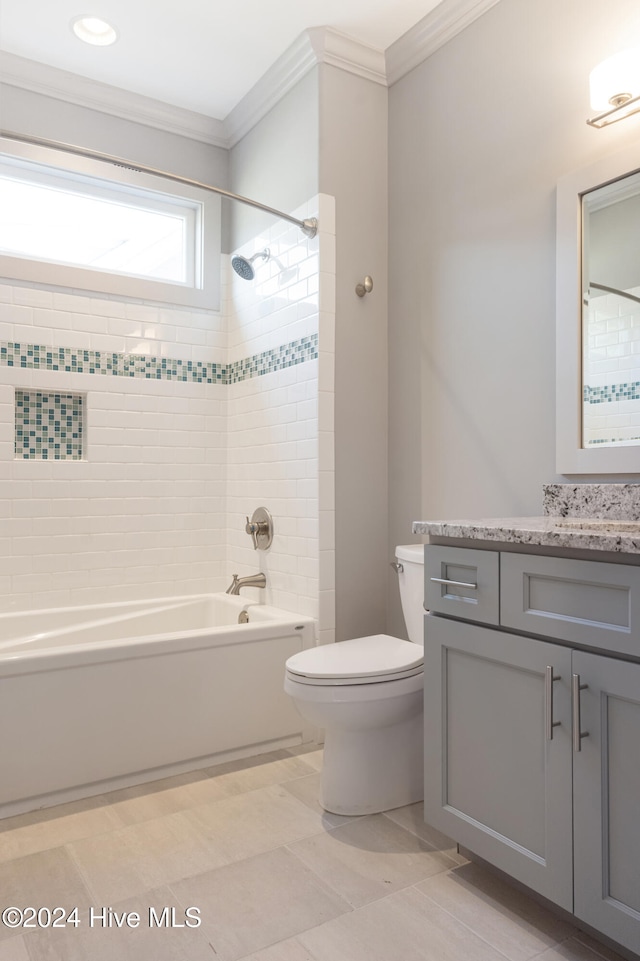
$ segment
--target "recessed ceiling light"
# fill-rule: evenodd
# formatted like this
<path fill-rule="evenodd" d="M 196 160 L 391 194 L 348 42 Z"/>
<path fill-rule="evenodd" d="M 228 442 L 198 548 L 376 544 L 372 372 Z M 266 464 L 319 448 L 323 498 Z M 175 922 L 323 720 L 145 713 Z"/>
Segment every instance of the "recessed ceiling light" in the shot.
<path fill-rule="evenodd" d="M 110 24 L 103 20 L 95 17 L 83 15 L 73 19 L 71 23 L 72 30 L 78 38 L 89 44 L 103 46 L 109 45 L 115 42 L 118 38 L 118 33 Z"/>

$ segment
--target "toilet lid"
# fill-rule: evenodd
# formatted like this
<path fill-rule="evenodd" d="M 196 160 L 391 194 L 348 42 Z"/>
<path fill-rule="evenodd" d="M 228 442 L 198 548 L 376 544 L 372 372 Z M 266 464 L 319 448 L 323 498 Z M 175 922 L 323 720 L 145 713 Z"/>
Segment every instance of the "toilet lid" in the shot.
<path fill-rule="evenodd" d="M 423 661 L 423 649 L 420 645 L 386 635 L 375 635 L 321 646 L 305 650 L 290 657 L 285 664 L 289 672 L 304 677 L 334 679 L 356 678 L 393 676 L 421 668 Z"/>

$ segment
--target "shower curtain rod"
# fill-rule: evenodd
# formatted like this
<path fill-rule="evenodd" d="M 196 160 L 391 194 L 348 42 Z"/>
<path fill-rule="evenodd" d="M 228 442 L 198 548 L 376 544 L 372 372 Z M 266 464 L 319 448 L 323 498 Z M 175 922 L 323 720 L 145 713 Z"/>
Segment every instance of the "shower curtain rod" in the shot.
<path fill-rule="evenodd" d="M 588 286 L 603 291 L 615 294 L 636 302 L 640 303 L 640 297 L 627 293 L 619 289 L 591 282 L 590 282 Z"/>
<path fill-rule="evenodd" d="M 307 237 L 312 238 L 317 234 L 318 224 L 316 217 L 300 220 L 286 213 L 251 199 L 217 187 L 149 166 L 136 163 L 111 155 L 60 142 L 0 130 L 0 138 L 26 144 L 59 150 L 88 159 L 104 162 L 129 169 L 209 191 L 230 199 L 258 209 L 294 224 L 299 227 Z"/>

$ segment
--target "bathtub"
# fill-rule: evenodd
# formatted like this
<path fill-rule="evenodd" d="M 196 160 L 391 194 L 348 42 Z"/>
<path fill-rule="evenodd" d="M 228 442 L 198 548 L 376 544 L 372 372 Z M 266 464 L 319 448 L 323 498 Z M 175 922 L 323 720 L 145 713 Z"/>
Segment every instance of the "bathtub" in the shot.
<path fill-rule="evenodd" d="M 314 644 L 314 620 L 223 593 L 73 608 L 0 614 L 0 818 L 253 754 L 303 742 L 312 736 L 283 690 L 284 663 L 289 656 Z"/>

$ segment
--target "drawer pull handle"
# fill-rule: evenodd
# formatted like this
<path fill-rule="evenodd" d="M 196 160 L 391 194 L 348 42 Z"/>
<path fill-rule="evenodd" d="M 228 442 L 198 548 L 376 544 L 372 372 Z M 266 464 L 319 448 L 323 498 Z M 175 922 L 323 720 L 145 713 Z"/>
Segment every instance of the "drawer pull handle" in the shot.
<path fill-rule="evenodd" d="M 553 738 L 553 728 L 561 725 L 561 721 L 553 721 L 553 683 L 562 679 L 560 675 L 554 675 L 552 666 L 548 665 L 545 671 L 545 721 L 546 737 L 550 742 Z"/>
<path fill-rule="evenodd" d="M 573 738 L 573 746 L 574 752 L 581 752 L 581 739 L 589 736 L 589 732 L 581 732 L 580 691 L 584 690 L 588 688 L 588 684 L 580 684 L 580 675 L 574 673 L 572 676 L 572 716 Z"/>
<path fill-rule="evenodd" d="M 470 589 L 477 590 L 478 586 L 477 583 L 471 583 L 448 579 L 446 578 L 431 577 L 430 579 L 432 582 L 444 585 L 453 586 Z"/>

